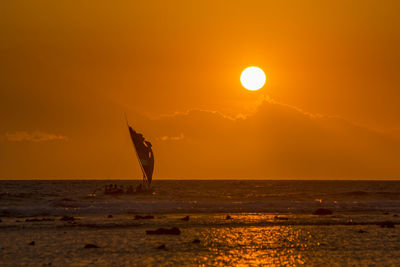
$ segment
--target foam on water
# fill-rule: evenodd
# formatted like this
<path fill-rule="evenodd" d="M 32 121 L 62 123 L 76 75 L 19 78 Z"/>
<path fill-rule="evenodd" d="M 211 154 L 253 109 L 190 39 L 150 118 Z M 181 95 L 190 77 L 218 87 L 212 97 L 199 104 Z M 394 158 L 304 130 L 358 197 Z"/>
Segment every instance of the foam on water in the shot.
<path fill-rule="evenodd" d="M 227 181 L 155 181 L 154 186 L 155 192 L 151 195 L 126 195 L 112 196 L 103 194 L 103 189 L 106 184 L 114 183 L 126 186 L 139 184 L 139 181 L 0 181 L 0 215 L 5 216 L 60 215 L 67 213 L 82 215 L 99 214 L 154 213 L 219 213 L 258 212 L 308 214 L 314 210 L 321 207 L 332 209 L 338 212 L 400 212 L 400 182 L 391 181 Z"/>

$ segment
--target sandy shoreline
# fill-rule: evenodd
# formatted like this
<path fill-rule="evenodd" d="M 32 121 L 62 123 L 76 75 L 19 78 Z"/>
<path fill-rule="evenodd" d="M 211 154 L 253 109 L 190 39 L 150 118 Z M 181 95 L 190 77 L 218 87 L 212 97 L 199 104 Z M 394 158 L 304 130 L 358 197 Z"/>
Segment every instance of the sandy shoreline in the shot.
<path fill-rule="evenodd" d="M 338 214 L 326 216 L 251 213 L 253 214 L 232 214 L 232 219 L 226 220 L 225 214 L 190 214 L 190 221 L 181 221 L 181 214 L 158 214 L 154 219 L 142 220 L 134 220 L 134 215 L 115 215 L 111 218 L 90 216 L 77 218 L 72 222 L 60 221 L 60 217 L 39 217 L 32 221 L 32 217 L 26 218 L 3 217 L 0 227 L 1 266 L 43 265 L 62 266 L 125 266 L 188 265 L 192 266 L 205 265 L 233 265 L 284 264 L 295 265 L 299 264 L 316 265 L 324 264 L 357 265 L 377 264 L 400 265 L 400 227 L 388 228 L 381 227 L 376 223 L 390 220 L 397 224 L 400 220 L 392 214 Z M 174 226 L 181 230 L 181 235 L 146 235 L 146 230 Z M 99 248 L 84 248 L 86 244 L 95 244 Z M 158 249 L 161 245 L 165 245 L 165 249 Z M 200 243 L 192 243 L 197 238 Z M 33 240 L 35 245 L 29 245 Z M 288 218 L 283 220 L 277 218 Z"/>

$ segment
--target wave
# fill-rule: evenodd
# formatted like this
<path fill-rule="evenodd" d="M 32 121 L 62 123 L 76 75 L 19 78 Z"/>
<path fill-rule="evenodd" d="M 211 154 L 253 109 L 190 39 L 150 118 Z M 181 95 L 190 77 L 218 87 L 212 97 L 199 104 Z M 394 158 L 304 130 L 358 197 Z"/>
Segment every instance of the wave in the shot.
<path fill-rule="evenodd" d="M 310 215 L 306 217 L 287 216 L 287 220 L 278 220 L 271 216 L 258 213 L 241 213 L 232 215 L 230 219 L 225 219 L 223 215 L 218 217 L 211 215 L 201 216 L 191 219 L 187 222 L 183 222 L 174 215 L 157 217 L 153 220 L 148 220 L 139 222 L 127 217 L 112 222 L 104 217 L 88 218 L 78 218 L 73 221 L 63 222 L 59 218 L 51 219 L 33 219 L 17 222 L 11 221 L 4 224 L 0 224 L 0 229 L 13 228 L 44 228 L 48 227 L 55 228 L 83 228 L 104 229 L 127 228 L 155 229 L 161 227 L 176 227 L 180 228 L 201 227 L 259 227 L 294 226 L 364 226 L 375 225 L 384 228 L 392 228 L 400 224 L 400 220 L 397 218 L 393 220 L 389 220 L 385 217 L 359 217 L 357 221 L 353 221 L 346 216 L 341 217 L 335 216 L 327 216 L 322 218 L 318 216 L 314 216 Z"/>
<path fill-rule="evenodd" d="M 78 201 L 60 201 L 56 201 L 33 205 L 7 206 L 0 207 L 0 216 L 17 216 L 54 215 L 77 214 L 75 215 L 106 214 L 164 213 L 221 213 L 225 212 L 229 213 L 248 212 L 282 213 L 305 214 L 310 214 L 315 210 L 322 207 L 330 209 L 336 212 L 400 212 L 400 201 L 374 201 L 364 202 L 358 201 L 336 202 L 300 201 L 275 201 L 253 202 L 208 202 L 186 201 L 142 201 L 138 202 L 124 201 L 113 202 L 105 201 L 90 202 Z"/>
<path fill-rule="evenodd" d="M 358 196 L 363 196 L 368 195 L 371 193 L 364 191 L 350 191 L 352 192 L 346 192 L 341 194 L 343 195 Z"/>
<path fill-rule="evenodd" d="M 3 192 L 1 193 L 0 194 L 0 200 L 16 198 L 27 199 L 25 198 L 30 198 L 34 195 L 31 193 L 13 193 L 7 192 Z"/>
<path fill-rule="evenodd" d="M 370 200 L 385 199 L 389 200 L 390 199 L 395 199 L 400 200 L 400 194 L 399 192 L 381 191 L 349 191 L 351 192 L 346 192 L 337 194 L 333 194 L 333 196 L 337 196 L 340 200 L 341 197 L 349 198 L 353 197 L 355 199 L 362 198 L 366 199 L 369 198 Z"/>
<path fill-rule="evenodd" d="M 375 225 L 383 227 L 386 227 L 386 225 L 400 225 L 400 222 L 396 222 L 384 220 L 380 220 L 360 222 L 343 222 L 330 220 L 318 221 L 289 221 L 284 222 L 280 221 L 273 222 L 269 221 L 257 222 L 250 222 L 250 223 L 241 221 L 235 222 L 218 223 L 214 222 L 210 223 L 211 222 L 200 223 L 196 223 L 186 224 L 185 227 L 190 226 L 202 226 L 209 225 L 214 227 L 225 226 L 237 227 L 244 226 L 354 226 Z M 120 223 L 77 223 L 75 224 L 65 224 L 61 226 L 66 227 L 72 227 L 95 228 L 99 229 L 116 228 L 144 227 L 149 227 L 157 226 L 157 224 Z M 167 225 L 172 225 L 171 223 Z"/>

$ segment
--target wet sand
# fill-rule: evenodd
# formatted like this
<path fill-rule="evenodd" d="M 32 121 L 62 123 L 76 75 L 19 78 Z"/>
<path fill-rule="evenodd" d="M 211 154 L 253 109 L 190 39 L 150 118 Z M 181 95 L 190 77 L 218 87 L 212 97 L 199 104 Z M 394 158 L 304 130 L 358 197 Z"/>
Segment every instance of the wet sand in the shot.
<path fill-rule="evenodd" d="M 230 214 L 232 219 L 226 219 L 226 214 L 190 214 L 190 220 L 182 220 L 183 214 L 156 214 L 154 219 L 135 220 L 135 215 L 115 215 L 111 218 L 94 216 L 78 217 L 73 221 L 61 221 L 59 216 L 49 217 L 36 217 L 36 221 L 24 221 L 29 218 L 1 217 L 0 227 L 0 261 L 2 266 L 20 266 L 24 265 L 37 266 L 49 265 L 56 266 L 86 266 L 90 265 L 101 266 L 144 266 L 175 265 L 179 266 L 240 265 L 297 265 L 302 264 L 319 266 L 326 265 L 375 265 L 400 266 L 400 219 L 392 214 L 337 214 L 326 216 L 282 214 L 248 213 Z M 181 230 L 181 235 L 146 235 L 146 230 L 154 230 L 161 227 L 167 227 L 177 226 Z M 378 224 L 389 220 L 395 223 L 394 228 L 382 227 Z M 83 248 L 88 244 L 94 244 L 99 248 Z M 33 240 L 35 245 L 29 245 Z M 200 241 L 193 243 L 196 238 Z M 39 221 L 44 218 L 51 219 Z"/>

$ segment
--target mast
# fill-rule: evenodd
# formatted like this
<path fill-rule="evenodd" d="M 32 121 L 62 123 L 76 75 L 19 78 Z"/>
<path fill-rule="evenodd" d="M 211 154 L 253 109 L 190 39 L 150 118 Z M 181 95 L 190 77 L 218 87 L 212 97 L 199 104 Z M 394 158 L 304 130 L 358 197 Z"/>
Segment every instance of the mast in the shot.
<path fill-rule="evenodd" d="M 148 179 L 144 169 L 138 153 L 136 147 L 134 143 L 133 144 L 133 148 L 134 146 L 135 153 L 139 162 L 139 164 L 141 168 L 143 176 L 142 181 L 143 179 L 143 187 L 145 184 L 148 185 L 147 181 Z M 129 131 L 130 131 L 130 127 L 128 123 L 127 117 L 125 111 L 124 113 L 126 124 L 127 126 Z"/>

